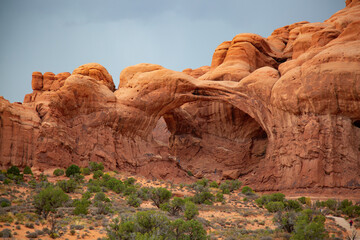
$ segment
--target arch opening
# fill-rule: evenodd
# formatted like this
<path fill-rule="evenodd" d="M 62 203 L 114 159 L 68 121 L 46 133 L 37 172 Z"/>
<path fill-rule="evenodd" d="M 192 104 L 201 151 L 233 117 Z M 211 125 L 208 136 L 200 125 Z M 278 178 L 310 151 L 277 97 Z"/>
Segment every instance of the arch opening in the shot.
<path fill-rule="evenodd" d="M 212 179 L 220 179 L 227 178 L 236 179 L 242 176 L 249 174 L 254 171 L 261 160 L 265 158 L 268 141 L 268 137 L 265 131 L 256 120 L 243 111 L 229 103 L 221 101 L 198 101 L 185 104 L 164 114 L 159 120 L 152 133 L 155 141 L 160 144 L 168 146 L 170 155 L 174 157 L 181 167 L 192 172 L 196 177 L 206 177 Z"/>

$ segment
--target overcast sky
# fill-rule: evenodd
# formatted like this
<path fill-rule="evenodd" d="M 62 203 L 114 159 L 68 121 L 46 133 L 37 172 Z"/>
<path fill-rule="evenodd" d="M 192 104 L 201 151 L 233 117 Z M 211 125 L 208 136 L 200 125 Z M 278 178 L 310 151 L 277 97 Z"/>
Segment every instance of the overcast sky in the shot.
<path fill-rule="evenodd" d="M 31 76 L 33 71 L 61 73 L 59 72 L 71 72 L 79 66 L 86 63 L 95 62 L 102 64 L 113 77 L 116 88 L 119 83 L 119 74 L 125 67 L 145 62 L 159 64 L 167 68 L 180 71 L 186 68 L 195 68 L 205 65 L 210 65 L 213 52 L 221 42 L 232 39 L 236 34 L 246 32 L 255 33 L 265 37 L 269 36 L 274 29 L 299 21 L 322 22 L 339 10 L 345 7 L 344 0 L 216 0 L 74 0 L 0 0 L 0 95 L 11 101 L 23 101 L 24 94 L 31 93 Z"/>

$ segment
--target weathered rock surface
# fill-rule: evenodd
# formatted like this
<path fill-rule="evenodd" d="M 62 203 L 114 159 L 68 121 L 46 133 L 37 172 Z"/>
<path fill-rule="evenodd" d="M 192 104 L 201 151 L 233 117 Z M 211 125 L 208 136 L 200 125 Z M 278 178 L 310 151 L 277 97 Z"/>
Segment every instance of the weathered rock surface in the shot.
<path fill-rule="evenodd" d="M 74 163 L 84 167 L 90 161 L 102 161 L 107 168 L 128 171 L 149 177 L 183 181 L 189 178 L 186 171 L 190 171 L 197 177 L 206 177 L 211 179 L 238 178 L 258 190 L 286 190 L 317 191 L 336 189 L 336 193 L 347 191 L 360 194 L 360 1 L 347 1 L 347 7 L 335 14 L 323 23 L 299 22 L 277 29 L 267 39 L 255 34 L 239 34 L 231 41 L 224 42 L 215 50 L 211 65 L 195 69 L 186 69 L 182 72 L 176 72 L 154 64 L 140 64 L 126 68 L 120 73 L 120 87 L 116 90 L 111 76 L 103 66 L 94 63 L 82 65 L 71 73 L 55 74 L 34 72 L 32 80 L 33 93 L 26 95 L 23 104 L 12 103 L 0 97 L 0 162 L 2 166 L 16 165 L 20 166 L 31 165 L 44 169 L 50 166 L 67 166 Z"/>

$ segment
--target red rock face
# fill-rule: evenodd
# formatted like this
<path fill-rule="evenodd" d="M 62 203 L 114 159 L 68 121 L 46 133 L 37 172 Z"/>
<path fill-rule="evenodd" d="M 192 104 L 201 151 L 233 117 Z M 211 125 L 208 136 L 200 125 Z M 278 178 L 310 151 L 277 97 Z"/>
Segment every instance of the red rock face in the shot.
<path fill-rule="evenodd" d="M 12 104 L 0 97 L 0 161 L 2 165 L 37 166 L 43 169 L 52 166 L 67 166 L 74 163 L 84 167 L 91 161 L 103 162 L 107 168 L 141 174 L 150 178 L 172 179 L 176 181 L 185 181 L 189 179 L 186 172 L 190 171 L 197 177 L 205 177 L 216 180 L 231 178 L 238 178 L 258 190 L 294 190 L 318 191 L 329 189 L 360 192 L 360 5 L 359 1 L 347 1 L 347 6 L 323 23 L 300 22 L 277 29 L 267 38 L 252 34 L 239 34 L 231 41 L 224 42 L 215 50 L 211 66 L 175 72 L 153 64 L 140 64 L 126 68 L 121 73 L 119 87 L 116 91 L 111 76 L 103 66 L 94 63 L 82 65 L 71 73 L 55 74 L 34 72 L 32 81 L 33 93 L 26 95 L 23 104 Z"/>

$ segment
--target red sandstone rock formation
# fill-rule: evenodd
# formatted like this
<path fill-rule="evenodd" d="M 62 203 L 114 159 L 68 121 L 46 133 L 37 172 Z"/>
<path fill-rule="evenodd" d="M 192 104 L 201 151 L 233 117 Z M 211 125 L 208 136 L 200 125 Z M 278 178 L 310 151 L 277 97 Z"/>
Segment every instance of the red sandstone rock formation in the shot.
<path fill-rule="evenodd" d="M 33 93 L 26 95 L 23 104 L 12 104 L 0 97 L 0 161 L 3 166 L 15 165 L 22 166 L 29 165 L 44 168 L 51 166 L 67 166 L 73 163 L 84 166 L 90 161 L 102 161 L 107 168 L 133 172 L 150 177 L 183 180 L 187 178 L 186 170 L 192 171 L 196 177 L 205 177 L 213 179 L 238 178 L 260 190 L 309 189 L 313 190 L 334 189 L 360 191 L 360 1 L 347 1 L 347 6 L 323 23 L 300 22 L 277 29 L 267 39 L 255 34 L 239 34 L 231 41 L 224 42 L 215 50 L 211 66 L 175 72 L 153 64 L 140 64 L 126 68 L 121 72 L 119 88 L 116 90 L 111 76 L 103 66 L 94 63 L 82 65 L 70 73 L 57 74 L 34 72 L 32 81 Z"/>

